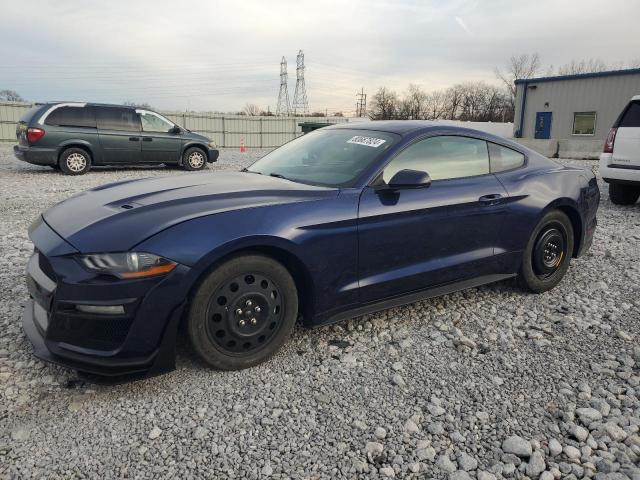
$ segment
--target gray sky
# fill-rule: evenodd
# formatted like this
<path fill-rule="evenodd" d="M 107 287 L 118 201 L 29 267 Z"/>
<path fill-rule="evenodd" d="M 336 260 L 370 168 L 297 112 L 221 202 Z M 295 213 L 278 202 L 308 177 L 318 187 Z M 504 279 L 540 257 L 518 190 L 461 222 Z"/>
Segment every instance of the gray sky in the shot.
<path fill-rule="evenodd" d="M 147 102 L 160 109 L 239 110 L 248 102 L 275 109 L 279 85 L 279 61 L 284 54 L 288 61 L 290 98 L 295 89 L 295 60 L 299 48 L 305 52 L 308 99 L 312 110 L 353 111 L 356 91 L 363 87 L 371 96 L 381 84 L 402 92 L 412 82 L 428 91 L 444 88 L 458 82 L 480 80 L 496 83 L 492 67 L 504 64 L 512 53 L 539 52 L 544 65 L 561 65 L 574 59 L 599 58 L 610 64 L 640 58 L 640 41 L 636 33 L 640 5 L 637 0 L 579 1 L 539 0 L 535 2 L 515 2 L 511 0 L 466 1 L 321 0 L 163 1 L 32 1 L 4 3 L 0 23 L 0 89 L 11 88 L 30 100 L 44 101 L 61 99 L 112 102 L 132 101 Z"/>

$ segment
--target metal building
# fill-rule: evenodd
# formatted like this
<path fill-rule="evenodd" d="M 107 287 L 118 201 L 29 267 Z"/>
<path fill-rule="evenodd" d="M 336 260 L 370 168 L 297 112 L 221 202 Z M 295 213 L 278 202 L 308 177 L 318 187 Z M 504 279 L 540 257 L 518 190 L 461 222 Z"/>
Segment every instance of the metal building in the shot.
<path fill-rule="evenodd" d="M 640 68 L 632 69 L 550 77 L 516 80 L 516 101 L 514 127 L 514 136 L 537 150 L 546 150 L 544 154 L 574 157 L 594 157 L 599 153 L 610 128 L 624 107 L 634 95 L 640 94 Z"/>

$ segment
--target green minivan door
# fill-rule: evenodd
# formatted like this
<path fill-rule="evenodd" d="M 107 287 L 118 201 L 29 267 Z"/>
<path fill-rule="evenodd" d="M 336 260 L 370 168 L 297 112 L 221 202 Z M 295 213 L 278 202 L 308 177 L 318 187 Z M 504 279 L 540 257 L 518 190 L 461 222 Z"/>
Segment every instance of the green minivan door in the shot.
<path fill-rule="evenodd" d="M 147 163 L 178 163 L 182 142 L 180 130 L 175 128 L 175 124 L 161 115 L 151 111 L 137 109 L 136 111 L 139 116 L 142 128 L 141 139 L 141 148 L 142 162 Z"/>
<path fill-rule="evenodd" d="M 103 153 L 103 163 L 107 164 L 130 163 L 139 163 L 141 160 L 141 132 L 140 121 L 138 116 L 134 109 L 130 108 L 94 106 L 98 130 L 98 134 Z"/>

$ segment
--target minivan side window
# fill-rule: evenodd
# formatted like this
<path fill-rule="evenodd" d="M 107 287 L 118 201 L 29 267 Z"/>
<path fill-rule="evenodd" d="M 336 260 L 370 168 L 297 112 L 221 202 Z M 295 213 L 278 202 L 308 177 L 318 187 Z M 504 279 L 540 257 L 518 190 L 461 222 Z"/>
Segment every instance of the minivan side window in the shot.
<path fill-rule="evenodd" d="M 622 119 L 620 122 L 619 127 L 640 127 L 640 102 L 634 100 L 629 106 Z"/>
<path fill-rule="evenodd" d="M 96 107 L 96 116 L 98 128 L 104 130 L 131 131 L 140 132 L 140 122 L 138 116 L 134 110 L 130 109 L 114 107 Z"/>
<path fill-rule="evenodd" d="M 139 112 L 139 114 L 142 126 L 142 130 L 146 132 L 167 132 L 175 126 L 167 120 L 156 114 L 149 112 Z"/>
<path fill-rule="evenodd" d="M 63 106 L 55 109 L 46 117 L 45 122 L 46 125 L 77 127 L 96 128 L 96 121 L 93 109 L 93 107 Z"/>
<path fill-rule="evenodd" d="M 490 159 L 491 172 L 496 173 L 520 167 L 524 165 L 525 161 L 525 155 L 514 150 L 494 143 L 488 142 Z"/>
<path fill-rule="evenodd" d="M 408 169 L 426 171 L 433 180 L 442 180 L 481 175 L 490 173 L 489 158 L 486 141 L 477 139 L 459 136 L 437 136 L 421 140 L 411 145 L 404 150 L 387 165 L 383 172 L 383 180 L 387 183 L 399 170 Z"/>

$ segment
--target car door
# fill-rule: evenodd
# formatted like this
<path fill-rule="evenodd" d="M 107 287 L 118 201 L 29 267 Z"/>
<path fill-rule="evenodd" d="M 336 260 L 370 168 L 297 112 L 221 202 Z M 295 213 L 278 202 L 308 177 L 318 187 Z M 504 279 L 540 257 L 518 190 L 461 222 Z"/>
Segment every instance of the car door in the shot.
<path fill-rule="evenodd" d="M 103 162 L 106 164 L 128 164 L 137 163 L 141 160 L 140 121 L 138 116 L 133 108 L 97 106 L 95 109 L 99 140 L 103 154 Z"/>
<path fill-rule="evenodd" d="M 160 115 L 154 112 L 138 109 L 136 111 L 139 116 L 142 130 L 141 137 L 141 161 L 145 163 L 177 163 L 178 161 L 182 144 L 182 137 L 179 132 L 173 130 L 175 125 L 167 119 Z"/>
<path fill-rule="evenodd" d="M 398 190 L 394 192 L 378 190 L 373 186 L 366 187 L 361 194 L 358 227 L 359 249 L 359 284 L 361 302 L 369 302 L 491 273 L 494 269 L 494 249 L 504 214 L 503 201 L 508 194 L 491 172 L 486 141 L 462 136 L 436 136 L 419 140 L 400 152 L 384 169 L 378 181 L 388 182 L 395 173 L 404 169 L 425 170 L 433 180 L 428 187 Z"/>

